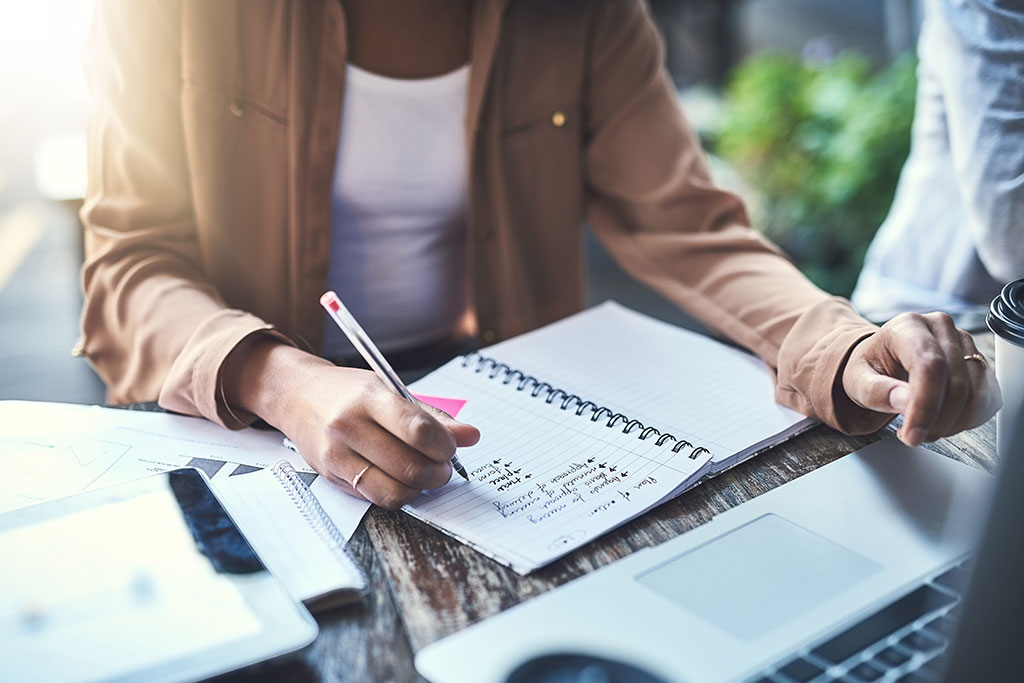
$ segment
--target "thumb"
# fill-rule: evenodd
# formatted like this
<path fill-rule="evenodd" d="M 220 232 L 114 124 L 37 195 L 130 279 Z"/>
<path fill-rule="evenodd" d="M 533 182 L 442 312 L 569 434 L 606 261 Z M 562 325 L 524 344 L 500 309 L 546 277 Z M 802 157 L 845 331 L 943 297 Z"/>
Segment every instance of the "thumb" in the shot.
<path fill-rule="evenodd" d="M 912 395 L 908 383 L 899 380 L 895 380 L 894 385 L 889 391 L 888 396 L 888 400 L 892 410 L 886 412 L 904 413 L 908 407 Z"/>
<path fill-rule="evenodd" d="M 860 373 L 854 381 L 847 383 L 847 392 L 850 398 L 861 407 L 879 412 L 893 414 L 904 413 L 910 403 L 911 393 L 908 383 L 872 370 L 868 370 Z"/>
<path fill-rule="evenodd" d="M 467 423 L 461 422 L 453 418 L 447 413 L 440 409 L 420 401 L 421 408 L 429 413 L 439 421 L 453 435 L 457 447 L 465 447 L 474 445 L 480 440 L 480 431 L 475 427 Z"/>

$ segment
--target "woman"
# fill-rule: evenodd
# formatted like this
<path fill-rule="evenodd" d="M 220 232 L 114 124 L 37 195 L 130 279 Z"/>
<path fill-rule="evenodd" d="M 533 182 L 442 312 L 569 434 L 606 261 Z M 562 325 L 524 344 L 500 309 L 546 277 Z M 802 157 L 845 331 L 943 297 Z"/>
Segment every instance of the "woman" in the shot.
<path fill-rule="evenodd" d="M 581 227 L 585 221 L 626 270 L 777 368 L 777 400 L 849 433 L 872 431 L 899 412 L 907 413 L 901 437 L 912 445 L 979 424 L 999 406 L 995 380 L 969 338 L 943 317 L 904 317 L 877 329 L 857 316 L 847 304 L 816 289 L 753 229 L 738 199 L 714 187 L 663 68 L 660 42 L 642 1 L 410 0 L 179 2 L 101 2 L 93 31 L 91 71 L 98 104 L 90 129 L 90 188 L 82 215 L 86 228 L 84 351 L 108 384 L 112 401 L 158 400 L 163 407 L 238 428 L 260 417 L 292 438 L 313 467 L 349 491 L 391 509 L 448 480 L 453 449 L 478 439 L 475 428 L 401 402 L 365 370 L 336 366 L 313 353 L 333 346 L 317 299 L 326 287 L 336 287 L 389 352 L 453 347 L 466 338 L 491 343 L 567 315 L 583 305 Z"/>

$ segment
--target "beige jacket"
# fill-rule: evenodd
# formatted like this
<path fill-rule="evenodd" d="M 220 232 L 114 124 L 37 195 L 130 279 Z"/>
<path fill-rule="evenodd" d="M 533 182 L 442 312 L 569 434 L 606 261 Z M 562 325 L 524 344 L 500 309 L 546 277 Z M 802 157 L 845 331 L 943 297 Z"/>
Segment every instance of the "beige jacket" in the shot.
<path fill-rule="evenodd" d="M 316 350 L 325 320 L 317 301 L 326 286 L 332 181 L 345 85 L 346 27 L 338 0 L 122 0 L 100 3 L 92 33 L 89 69 L 97 102 L 89 133 L 89 188 L 82 215 L 86 230 L 84 351 L 109 386 L 111 401 L 150 401 L 237 428 L 243 423 L 225 406 L 218 379 L 226 357 L 243 338 L 264 330 Z M 663 66 L 662 46 L 642 0 L 478 0 L 472 23 L 469 101 L 465 128 L 471 173 L 468 235 L 473 298 L 483 343 L 508 338 L 581 309 L 585 275 L 581 233 L 586 223 L 626 270 L 777 369 L 777 400 L 845 431 L 871 431 L 889 417 L 857 408 L 843 394 L 837 376 L 853 345 L 876 329 L 854 313 L 846 301 L 818 291 L 768 242 L 751 228 L 740 200 L 712 185 L 696 137 L 684 119 Z"/>

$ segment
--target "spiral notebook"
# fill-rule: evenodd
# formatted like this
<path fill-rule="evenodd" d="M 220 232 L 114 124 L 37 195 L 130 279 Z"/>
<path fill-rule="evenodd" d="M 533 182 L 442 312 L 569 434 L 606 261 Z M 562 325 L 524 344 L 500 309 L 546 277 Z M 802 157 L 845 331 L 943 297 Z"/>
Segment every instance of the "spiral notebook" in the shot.
<path fill-rule="evenodd" d="M 270 570 L 281 582 L 292 596 L 314 611 L 321 611 L 356 600 L 366 591 L 366 581 L 362 572 L 345 551 L 345 539 L 290 463 L 281 460 L 271 467 L 239 476 L 210 481 L 231 516 Z"/>
<path fill-rule="evenodd" d="M 469 483 L 455 477 L 445 487 L 422 494 L 403 510 L 522 574 L 537 569 L 712 476 L 814 425 L 814 421 L 775 403 L 771 371 L 759 358 L 609 302 L 449 363 L 411 386 L 414 392 L 464 401 L 458 418 L 481 428 L 481 443 L 458 452 L 471 477 Z"/>

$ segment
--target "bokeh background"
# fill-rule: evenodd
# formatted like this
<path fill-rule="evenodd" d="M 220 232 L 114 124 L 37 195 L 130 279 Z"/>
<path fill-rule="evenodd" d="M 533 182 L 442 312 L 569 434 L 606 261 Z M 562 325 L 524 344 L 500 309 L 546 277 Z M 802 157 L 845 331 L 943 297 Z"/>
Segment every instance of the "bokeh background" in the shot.
<path fill-rule="evenodd" d="M 667 42 L 666 59 L 688 116 L 701 135 L 718 181 L 746 198 L 757 225 L 782 246 L 804 272 L 826 290 L 845 295 L 852 289 L 865 248 L 885 215 L 907 150 L 914 97 L 914 44 L 921 14 L 916 0 L 648 0 Z M 95 0 L 0 0 L 0 398 L 102 403 L 104 388 L 83 359 L 74 356 L 81 299 L 78 272 L 83 254 L 77 212 L 85 186 L 85 129 L 90 105 L 81 60 Z M 587 241 L 592 302 L 612 298 L 672 322 L 697 327 L 687 316 L 625 276 L 591 238 Z"/>

